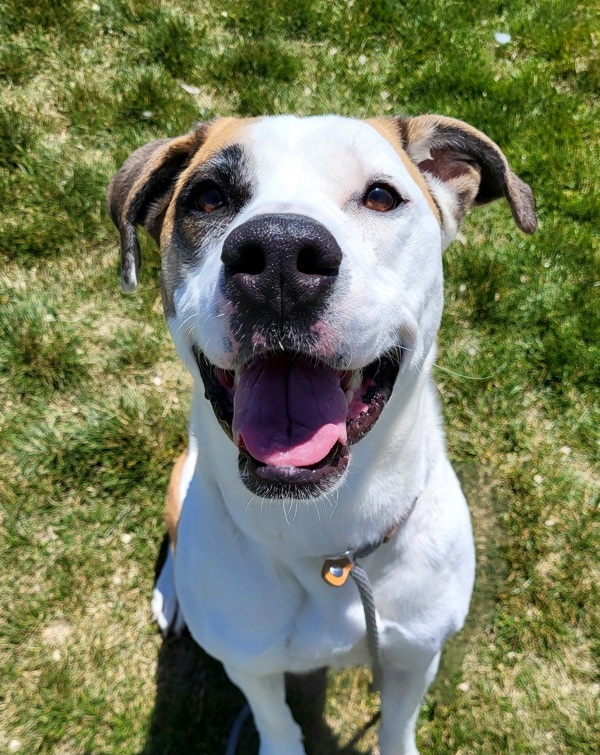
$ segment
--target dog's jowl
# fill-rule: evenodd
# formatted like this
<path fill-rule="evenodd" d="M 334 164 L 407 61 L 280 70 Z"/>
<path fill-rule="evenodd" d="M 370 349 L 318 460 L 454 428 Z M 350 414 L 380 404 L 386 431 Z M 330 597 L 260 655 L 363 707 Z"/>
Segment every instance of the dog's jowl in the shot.
<path fill-rule="evenodd" d="M 121 236 L 122 282 L 126 291 L 136 287 L 140 262 L 135 226 L 143 226 L 161 246 L 164 312 L 179 353 L 195 380 L 187 451 L 175 467 L 166 503 L 172 548 L 154 593 L 153 610 L 163 631 L 187 627 L 200 645 L 223 662 L 228 675 L 247 697 L 259 732 L 261 755 L 303 755 L 302 736 L 285 703 L 283 673 L 370 663 L 373 637 L 357 585 L 344 577 L 358 561 L 374 602 L 381 663 L 380 755 L 417 754 L 414 729 L 421 699 L 435 675 L 443 643 L 463 625 L 474 579 L 474 552 L 467 504 L 446 455 L 436 394 L 431 375 L 442 308 L 442 255 L 470 207 L 504 197 L 519 228 L 530 234 L 537 227 L 531 189 L 512 172 L 501 150 L 487 137 L 462 121 L 430 115 L 362 121 L 338 117 L 222 119 L 200 125 L 184 136 L 147 144 L 132 154 L 109 185 L 108 207 Z"/>

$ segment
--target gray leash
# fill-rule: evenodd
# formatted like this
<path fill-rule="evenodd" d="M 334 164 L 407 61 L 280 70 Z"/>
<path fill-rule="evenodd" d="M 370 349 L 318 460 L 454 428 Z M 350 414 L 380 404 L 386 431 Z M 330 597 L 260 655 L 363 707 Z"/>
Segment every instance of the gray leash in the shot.
<path fill-rule="evenodd" d="M 353 551 L 349 550 L 337 557 L 331 557 L 325 560 L 322 571 L 322 577 L 329 584 L 335 587 L 339 587 L 346 583 L 347 577 L 351 576 L 359 591 L 365 617 L 367 646 L 372 670 L 371 691 L 380 691 L 383 675 L 377 621 L 377 614 L 372 587 L 367 573 L 357 561 L 370 555 L 390 539 L 407 520 L 414 510 L 419 496 L 417 496 L 402 518 L 382 536 L 380 540 Z"/>
<path fill-rule="evenodd" d="M 371 691 L 381 691 L 382 673 L 382 667 L 379 643 L 379 635 L 377 623 L 377 615 L 372 588 L 366 571 L 358 564 L 355 561 L 350 575 L 353 579 L 359 591 L 365 616 L 367 645 L 371 664 L 372 674 Z"/>
<path fill-rule="evenodd" d="M 327 559 L 324 564 L 322 572 L 323 579 L 332 586 L 341 587 L 347 580 L 348 576 L 351 576 L 358 589 L 362 604 L 365 617 L 367 645 L 372 672 L 371 691 L 381 691 L 382 669 L 376 609 L 372 587 L 366 572 L 357 560 L 365 558 L 386 542 L 396 530 L 397 526 L 379 541 L 354 551 L 347 551 L 340 556 Z"/>
<path fill-rule="evenodd" d="M 241 732 L 244 725 L 251 713 L 248 703 L 246 702 L 236 717 L 230 731 L 226 748 L 225 755 L 235 755 Z"/>

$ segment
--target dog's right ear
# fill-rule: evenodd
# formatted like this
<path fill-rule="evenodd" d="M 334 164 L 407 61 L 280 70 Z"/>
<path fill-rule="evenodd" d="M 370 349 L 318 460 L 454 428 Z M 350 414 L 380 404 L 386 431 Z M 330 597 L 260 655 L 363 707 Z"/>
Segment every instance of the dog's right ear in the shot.
<path fill-rule="evenodd" d="M 139 224 L 146 229 L 158 244 L 165 214 L 172 196 L 176 181 L 204 140 L 207 126 L 201 123 L 191 132 L 178 138 L 158 140 L 147 144 L 132 153 L 112 180 L 107 191 L 107 205 L 109 213 L 120 233 L 121 245 L 121 278 L 123 291 L 132 292 L 137 285 L 141 263 L 140 250 L 135 228 Z"/>

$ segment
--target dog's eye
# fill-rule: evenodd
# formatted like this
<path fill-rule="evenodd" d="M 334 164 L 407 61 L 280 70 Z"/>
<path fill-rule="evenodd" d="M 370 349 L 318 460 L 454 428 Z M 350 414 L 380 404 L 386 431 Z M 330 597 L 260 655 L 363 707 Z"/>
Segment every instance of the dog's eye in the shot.
<path fill-rule="evenodd" d="M 211 213 L 225 205 L 225 199 L 223 194 L 217 185 L 213 183 L 202 184 L 197 193 L 195 199 L 195 205 L 198 210 L 205 213 Z"/>
<path fill-rule="evenodd" d="M 368 209 L 379 212 L 387 212 L 396 208 L 402 201 L 397 192 L 392 188 L 383 184 L 374 184 L 369 188 L 365 194 L 363 201 L 364 206 Z"/>

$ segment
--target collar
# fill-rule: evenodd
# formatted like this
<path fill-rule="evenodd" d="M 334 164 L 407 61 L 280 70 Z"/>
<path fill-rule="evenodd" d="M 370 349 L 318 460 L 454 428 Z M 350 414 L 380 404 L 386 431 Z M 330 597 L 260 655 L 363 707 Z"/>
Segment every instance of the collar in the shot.
<path fill-rule="evenodd" d="M 362 559 L 370 555 L 382 545 L 388 542 L 406 522 L 414 510 L 420 494 L 414 500 L 409 508 L 397 522 L 391 527 L 377 540 L 356 548 L 347 550 L 339 555 L 326 557 L 321 572 L 322 579 L 330 586 L 339 587 L 345 584 L 358 559 Z"/>

